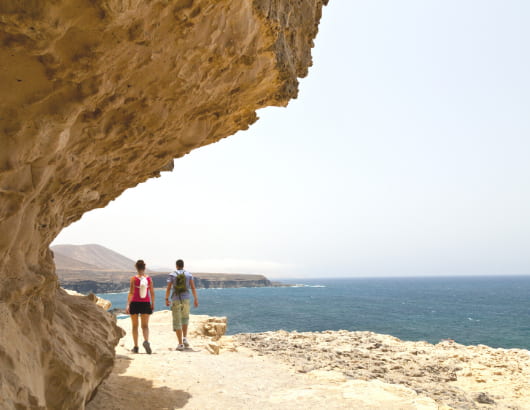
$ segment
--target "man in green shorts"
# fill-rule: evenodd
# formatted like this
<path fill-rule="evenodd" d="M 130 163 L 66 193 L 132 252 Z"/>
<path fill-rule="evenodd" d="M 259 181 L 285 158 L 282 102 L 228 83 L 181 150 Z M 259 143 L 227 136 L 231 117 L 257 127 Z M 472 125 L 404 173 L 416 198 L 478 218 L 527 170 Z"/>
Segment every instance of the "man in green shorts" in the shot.
<path fill-rule="evenodd" d="M 176 350 L 182 351 L 190 346 L 187 337 L 187 333 L 189 320 L 190 304 L 190 288 L 194 298 L 194 307 L 198 307 L 198 299 L 192 274 L 184 270 L 184 261 L 179 259 L 175 262 L 177 270 L 170 273 L 167 280 L 166 297 L 165 295 L 166 306 L 171 306 L 173 322 L 173 329 L 176 333 L 177 338 L 179 343 Z M 170 298 L 170 291 L 171 293 L 171 301 Z"/>

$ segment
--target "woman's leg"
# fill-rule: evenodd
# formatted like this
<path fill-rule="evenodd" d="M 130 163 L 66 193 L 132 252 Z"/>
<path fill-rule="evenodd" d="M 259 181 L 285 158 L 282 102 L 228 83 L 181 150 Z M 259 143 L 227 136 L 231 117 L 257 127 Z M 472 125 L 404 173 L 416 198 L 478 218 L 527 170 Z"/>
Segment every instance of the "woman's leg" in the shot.
<path fill-rule="evenodd" d="M 134 347 L 137 347 L 138 345 L 138 314 L 133 314 L 131 315 L 130 315 L 132 322 L 132 334 L 134 343 Z"/>
<path fill-rule="evenodd" d="M 149 331 L 148 324 L 150 316 L 151 315 L 146 314 L 142 314 L 141 317 L 141 323 L 143 336 L 145 341 L 148 341 L 149 339 Z"/>

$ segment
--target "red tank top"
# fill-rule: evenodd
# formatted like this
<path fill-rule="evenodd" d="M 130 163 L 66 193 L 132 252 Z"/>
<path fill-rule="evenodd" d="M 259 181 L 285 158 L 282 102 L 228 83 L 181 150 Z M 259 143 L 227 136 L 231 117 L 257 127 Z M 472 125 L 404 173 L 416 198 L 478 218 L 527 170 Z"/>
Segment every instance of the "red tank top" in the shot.
<path fill-rule="evenodd" d="M 141 279 L 135 275 L 134 280 L 134 291 L 133 296 L 131 302 L 150 302 L 150 287 L 152 286 L 152 282 L 151 277 L 147 276 L 146 277 L 148 284 L 147 293 L 145 298 L 141 298 L 140 295 L 140 283 Z"/>

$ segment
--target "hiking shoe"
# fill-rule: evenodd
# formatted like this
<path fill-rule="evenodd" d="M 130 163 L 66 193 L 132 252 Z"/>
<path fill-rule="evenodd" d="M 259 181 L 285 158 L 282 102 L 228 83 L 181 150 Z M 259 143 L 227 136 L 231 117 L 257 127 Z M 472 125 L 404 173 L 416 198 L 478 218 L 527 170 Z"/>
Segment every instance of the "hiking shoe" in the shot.
<path fill-rule="evenodd" d="M 178 351 L 183 351 L 185 348 L 184 344 L 179 344 L 176 349 Z"/>
<path fill-rule="evenodd" d="M 185 348 L 189 348 L 190 346 L 190 345 L 186 337 L 184 337 L 183 340 L 183 344 Z"/>
<path fill-rule="evenodd" d="M 144 341 L 143 344 L 143 346 L 148 354 L 151 354 L 152 352 L 150 345 L 148 341 Z"/>
<path fill-rule="evenodd" d="M 132 350 L 132 353 L 139 353 L 139 349 L 138 346 L 134 346 Z"/>

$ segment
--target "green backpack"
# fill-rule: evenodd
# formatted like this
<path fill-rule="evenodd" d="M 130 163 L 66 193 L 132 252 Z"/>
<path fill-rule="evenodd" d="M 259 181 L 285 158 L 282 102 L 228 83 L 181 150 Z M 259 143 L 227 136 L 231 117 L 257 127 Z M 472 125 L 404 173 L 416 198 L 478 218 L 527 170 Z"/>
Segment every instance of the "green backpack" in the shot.
<path fill-rule="evenodd" d="M 184 272 L 184 271 L 181 273 L 177 273 L 174 283 L 173 288 L 173 294 L 178 296 L 180 300 L 181 298 L 181 294 L 182 294 L 188 291 L 186 280 L 186 276 Z"/>

